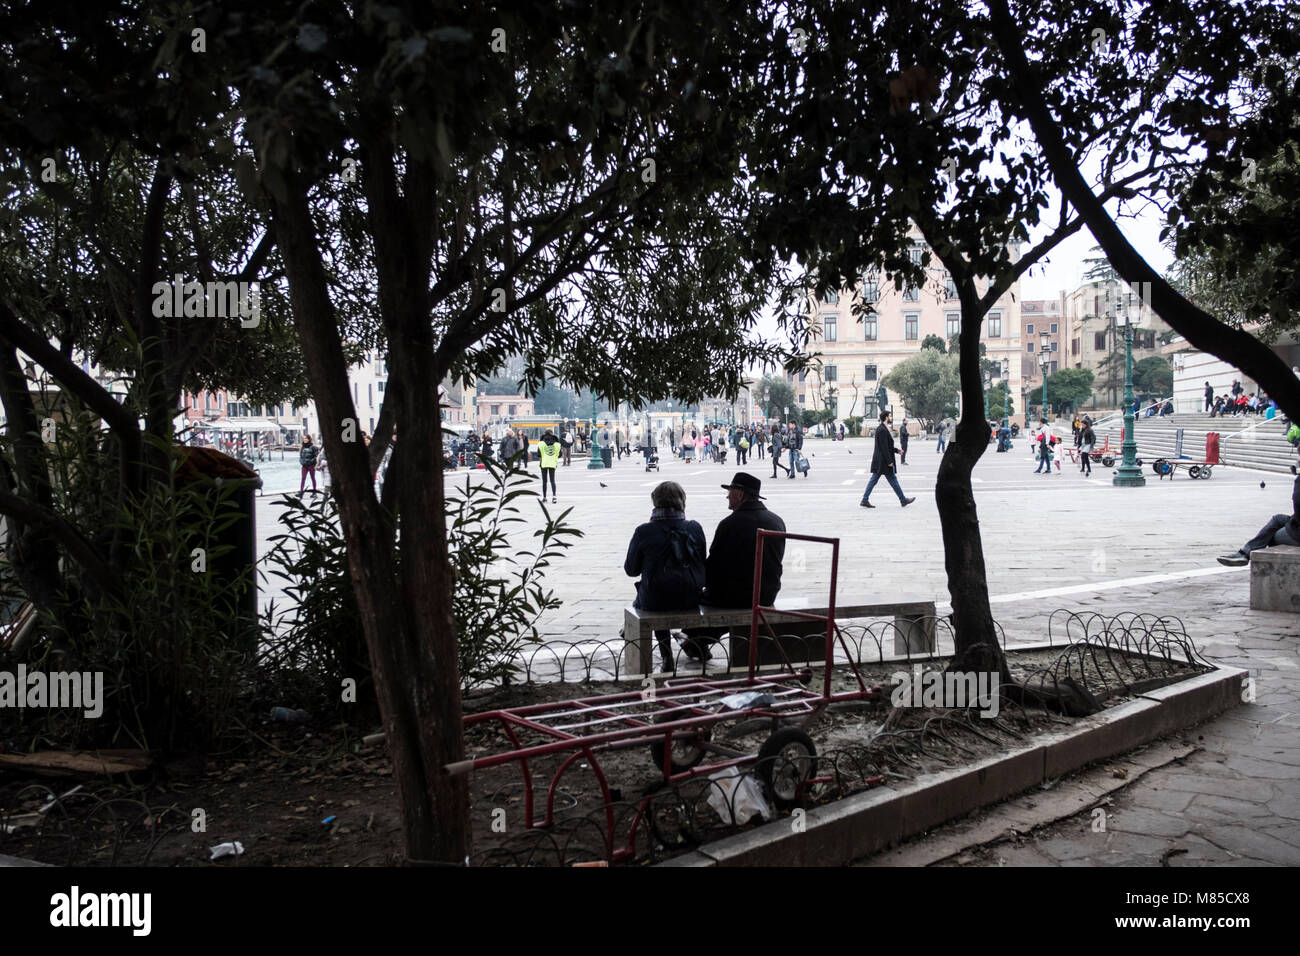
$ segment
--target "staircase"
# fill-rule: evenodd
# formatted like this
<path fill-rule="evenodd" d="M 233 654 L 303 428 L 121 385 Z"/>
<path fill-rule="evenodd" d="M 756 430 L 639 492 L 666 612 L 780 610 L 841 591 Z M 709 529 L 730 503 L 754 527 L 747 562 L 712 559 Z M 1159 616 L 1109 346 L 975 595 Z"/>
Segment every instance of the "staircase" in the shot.
<path fill-rule="evenodd" d="M 1281 417 L 1269 421 L 1260 416 L 1244 416 L 1210 419 L 1207 414 L 1182 413 L 1160 418 L 1138 419 L 1135 428 L 1139 456 L 1146 465 L 1158 458 L 1174 458 L 1176 430 L 1184 429 L 1183 456 L 1192 460 L 1204 460 L 1207 434 L 1213 430 L 1220 434 L 1220 460 L 1222 464 L 1264 471 L 1289 474 L 1291 466 L 1297 463 L 1296 449 L 1284 439 L 1285 426 Z M 1099 446 L 1109 436 L 1111 447 L 1119 446 L 1123 417 L 1099 419 L 1094 428 Z M 1057 434 L 1069 435 L 1069 422 L 1057 421 Z"/>

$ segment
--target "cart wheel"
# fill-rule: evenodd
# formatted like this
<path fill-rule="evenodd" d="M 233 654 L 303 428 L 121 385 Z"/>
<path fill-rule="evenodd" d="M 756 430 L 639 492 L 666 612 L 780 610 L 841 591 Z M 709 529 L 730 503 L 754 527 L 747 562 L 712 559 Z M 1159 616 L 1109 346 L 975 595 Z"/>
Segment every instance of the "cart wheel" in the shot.
<path fill-rule="evenodd" d="M 693 732 L 684 732 L 674 733 L 671 753 L 672 769 L 674 773 L 684 772 L 699 764 L 706 754 L 704 743 L 710 739 L 710 730 L 706 725 Z M 665 742 L 662 737 L 650 743 L 650 751 L 656 767 L 662 772 L 664 761 Z M 656 718 L 655 723 L 670 721 L 675 718 L 670 716 Z"/>
<path fill-rule="evenodd" d="M 1190 478 L 1195 479 L 1200 478 L 1202 468 L 1198 465 L 1191 465 L 1188 469 L 1188 474 Z"/>
<path fill-rule="evenodd" d="M 1135 463 L 1138 468 L 1142 467 L 1144 463 L 1143 459 L 1139 457 L 1135 458 Z"/>
<path fill-rule="evenodd" d="M 778 809 L 789 809 L 798 802 L 801 785 L 815 775 L 817 762 L 815 745 L 809 736 L 801 730 L 792 727 L 778 729 L 765 742 L 758 752 L 758 772 L 768 789 Z"/>
<path fill-rule="evenodd" d="M 1102 457 L 1101 462 L 1103 466 L 1108 468 L 1113 467 L 1115 460 L 1112 456 L 1106 455 Z"/>
<path fill-rule="evenodd" d="M 1199 477 L 1207 480 L 1211 478 L 1212 472 L 1212 468 L 1209 466 L 1205 466 L 1200 469 L 1200 473 Z"/>
<path fill-rule="evenodd" d="M 1158 475 L 1162 475 L 1166 474 L 1164 469 L 1167 464 L 1167 459 L 1159 458 L 1153 462 L 1153 472 Z"/>

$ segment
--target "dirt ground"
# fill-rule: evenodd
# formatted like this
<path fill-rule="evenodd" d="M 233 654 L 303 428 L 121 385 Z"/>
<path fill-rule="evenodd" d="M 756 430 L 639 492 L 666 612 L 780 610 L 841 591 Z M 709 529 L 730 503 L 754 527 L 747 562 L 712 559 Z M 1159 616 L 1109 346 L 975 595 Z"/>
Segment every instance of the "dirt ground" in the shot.
<path fill-rule="evenodd" d="M 339 726 L 273 724 L 267 719 L 242 752 L 176 761 L 132 778 L 40 777 L 0 772 L 0 853 L 59 864 L 181 866 L 385 866 L 401 862 L 400 822 L 390 763 L 383 745 L 364 747 L 357 730 Z M 614 820 L 613 849 L 629 848 L 629 862 L 647 864 L 747 825 L 724 820 L 708 797 L 720 787 L 705 774 L 667 786 L 645 743 L 626 749 L 543 757 L 532 762 L 535 823 L 544 819 L 549 784 L 555 780 L 552 827 L 530 830 L 526 824 L 526 787 L 517 762 L 478 771 L 471 776 L 474 865 L 566 865 L 601 862 L 608 857 L 610 817 Z M 905 711 L 887 727 L 890 665 L 862 668 L 866 682 L 885 688 L 875 700 L 831 708 L 809 730 L 818 750 L 817 782 L 806 795 L 808 806 L 876 786 L 895 786 L 918 773 L 981 758 L 1066 721 L 1040 711 L 1006 710 L 999 721 L 1006 731 L 979 722 L 972 731 L 956 723 L 952 712 L 930 708 Z M 537 684 L 467 701 L 467 712 L 640 691 L 634 684 Z M 711 740 L 753 755 L 772 732 L 772 721 L 732 722 L 713 728 Z M 472 724 L 466 735 L 468 753 L 477 757 L 510 749 L 506 734 L 495 722 Z M 1008 656 L 1018 678 L 1061 657 L 1059 651 Z M 626 703 L 631 712 L 649 713 L 675 691 L 660 684 L 657 701 Z M 242 844 L 243 854 L 211 862 L 211 848 L 234 840 Z M 833 685 L 837 693 L 857 687 L 849 670 L 836 669 Z M 606 778 L 613 804 L 608 810 L 592 759 Z M 1172 667 L 1170 677 L 1193 673 L 1192 668 Z M 25 819 L 42 823 L 4 832 Z M 868 749 L 863 743 L 887 729 Z"/>

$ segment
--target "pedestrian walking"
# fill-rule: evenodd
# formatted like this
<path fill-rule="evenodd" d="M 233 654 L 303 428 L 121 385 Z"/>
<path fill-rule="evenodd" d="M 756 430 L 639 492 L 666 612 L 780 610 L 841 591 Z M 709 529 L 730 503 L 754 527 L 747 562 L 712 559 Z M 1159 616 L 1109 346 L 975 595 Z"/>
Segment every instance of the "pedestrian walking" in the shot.
<path fill-rule="evenodd" d="M 557 503 L 557 493 L 555 481 L 556 469 L 560 459 L 562 448 L 561 444 L 554 434 L 548 429 L 543 435 L 538 445 L 540 466 L 542 482 L 542 500 L 545 501 L 548 476 L 551 489 L 552 503 Z"/>
<path fill-rule="evenodd" d="M 765 450 L 767 445 L 766 436 L 758 426 L 752 426 L 751 441 L 757 448 L 759 461 L 765 457 Z"/>
<path fill-rule="evenodd" d="M 871 492 L 883 475 L 899 498 L 901 506 L 905 507 L 914 502 L 916 498 L 909 498 L 905 496 L 896 477 L 895 446 L 889 427 L 892 417 L 888 410 L 880 412 L 880 423 L 875 433 L 875 445 L 871 468 L 872 476 L 867 485 L 860 503 L 861 507 L 874 508 L 869 499 Z"/>
<path fill-rule="evenodd" d="M 803 445 L 803 433 L 795 421 L 791 420 L 789 424 L 789 429 L 787 435 L 787 441 L 789 456 L 788 479 L 795 479 L 799 454 Z"/>
<path fill-rule="evenodd" d="M 1072 434 L 1074 442 L 1076 448 L 1081 447 L 1082 423 L 1077 413 L 1072 422 Z"/>
<path fill-rule="evenodd" d="M 907 419 L 904 417 L 900 430 L 900 460 L 903 465 L 907 465 L 906 458 L 907 450 L 910 436 L 909 432 Z"/>
<path fill-rule="evenodd" d="M 1045 470 L 1047 474 L 1051 474 L 1052 451 L 1050 442 L 1051 436 L 1045 419 L 1040 422 L 1040 431 L 1037 437 L 1039 445 L 1039 465 L 1035 472 L 1037 474 Z"/>
<path fill-rule="evenodd" d="M 571 465 L 571 454 L 574 441 L 574 435 L 571 429 L 566 427 L 563 432 L 561 440 L 562 452 L 562 462 L 565 467 Z"/>
<path fill-rule="evenodd" d="M 319 457 L 319 448 L 314 444 L 310 435 L 305 435 L 300 453 L 301 476 L 300 483 L 300 495 L 304 492 L 307 477 L 310 476 L 314 492 L 317 490 L 316 473 L 317 462 Z"/>
<path fill-rule="evenodd" d="M 1086 476 L 1091 476 L 1091 462 L 1090 457 L 1095 447 L 1095 435 L 1090 417 L 1085 417 L 1081 431 L 1081 437 L 1080 454 L 1081 458 L 1080 471 Z"/>
<path fill-rule="evenodd" d="M 1210 383 L 1206 380 L 1205 385 L 1204 399 L 1205 403 L 1205 411 L 1211 411 L 1214 404 L 1214 390 Z"/>
<path fill-rule="evenodd" d="M 786 470 L 788 475 L 793 475 L 780 461 L 782 448 L 784 443 L 780 428 L 776 425 L 772 425 L 770 434 L 769 441 L 770 456 L 773 464 L 773 479 L 777 478 L 777 469 Z"/>

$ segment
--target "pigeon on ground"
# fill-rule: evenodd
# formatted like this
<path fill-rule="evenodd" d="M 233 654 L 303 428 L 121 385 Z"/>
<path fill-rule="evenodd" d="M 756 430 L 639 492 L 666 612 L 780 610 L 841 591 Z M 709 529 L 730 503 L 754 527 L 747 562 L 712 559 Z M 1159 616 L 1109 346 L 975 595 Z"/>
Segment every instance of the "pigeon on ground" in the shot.
<path fill-rule="evenodd" d="M 849 455 L 850 454 L 853 454 L 853 452 L 852 450 L 848 450 Z"/>
<path fill-rule="evenodd" d="M 606 484 L 602 482 L 598 482 L 599 486 L 602 488 L 606 488 L 607 486 Z"/>

